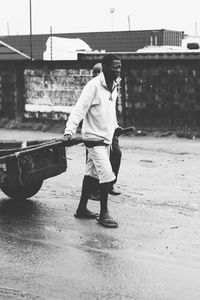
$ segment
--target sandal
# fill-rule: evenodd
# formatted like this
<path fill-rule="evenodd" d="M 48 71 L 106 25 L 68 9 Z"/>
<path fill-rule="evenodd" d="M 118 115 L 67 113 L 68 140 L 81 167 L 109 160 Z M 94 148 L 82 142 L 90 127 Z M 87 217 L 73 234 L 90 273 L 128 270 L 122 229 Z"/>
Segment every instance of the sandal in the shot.
<path fill-rule="evenodd" d="M 77 210 L 76 213 L 75 212 L 74 217 L 82 219 L 96 219 L 99 215 L 99 214 L 88 210 L 86 211 L 78 212 Z"/>
<path fill-rule="evenodd" d="M 114 228 L 118 227 L 119 223 L 115 220 L 111 218 L 104 219 L 104 218 L 97 217 L 96 219 L 100 225 L 105 226 L 103 227 Z"/>

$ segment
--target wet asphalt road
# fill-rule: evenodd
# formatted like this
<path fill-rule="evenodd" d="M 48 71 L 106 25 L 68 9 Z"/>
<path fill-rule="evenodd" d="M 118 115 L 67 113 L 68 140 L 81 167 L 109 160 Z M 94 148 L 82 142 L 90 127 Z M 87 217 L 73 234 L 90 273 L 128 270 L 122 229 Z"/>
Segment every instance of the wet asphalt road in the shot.
<path fill-rule="evenodd" d="M 62 201 L 54 207 L 53 199 L 46 204 L 43 198 L 42 203 L 37 199 L 18 202 L 6 199 L 1 199 L 0 204 L 0 222 L 1 235 L 0 240 L 1 248 L 0 252 L 1 256 L 0 262 L 1 266 L 0 272 L 1 284 L 0 293 L 1 299 L 19 299 L 23 298 L 28 299 L 148 299 L 147 294 L 146 283 L 141 282 L 141 277 L 145 267 L 144 259 L 135 253 L 133 258 L 131 248 L 126 249 L 126 243 L 119 233 L 113 234 L 109 230 L 100 228 L 94 220 L 86 221 L 76 220 L 67 214 L 67 207 Z M 42 191 L 40 196 L 37 198 L 46 197 Z M 140 271 L 140 264 L 144 265 Z M 148 278 L 152 281 L 154 278 Z"/>
<path fill-rule="evenodd" d="M 171 208 L 171 204 L 153 203 L 150 197 L 152 190 L 148 191 L 148 200 L 145 200 L 146 194 L 134 188 L 136 193 L 132 199 L 133 187 L 122 185 L 129 180 L 133 171 L 130 160 L 130 148 L 122 140 L 124 163 L 128 160 L 126 167 L 121 169 L 121 186 L 124 196 L 110 197 L 110 209 L 120 222 L 120 227 L 116 229 L 109 229 L 101 227 L 95 220 L 78 220 L 73 217 L 79 198 L 83 173 L 82 165 L 86 155 L 81 146 L 77 146 L 69 153 L 68 172 L 45 181 L 42 188 L 32 199 L 19 201 L 9 199 L 0 191 L 0 299 L 137 299 L 141 300 L 150 299 L 200 299 L 200 270 L 199 266 L 200 258 L 200 230 L 199 205 L 196 210 L 188 209 L 186 204 Z M 89 206 L 94 210 L 99 211 L 99 202 L 90 201 Z M 148 147 L 148 142 L 139 147 Z M 145 160 L 141 160 L 139 168 L 143 164 Z M 150 170 L 148 165 L 146 171 Z M 196 235 L 192 236 L 194 230 Z M 149 165 L 150 160 L 146 161 Z"/>
<path fill-rule="evenodd" d="M 106 229 L 101 227 L 93 220 L 87 221 L 74 219 L 72 215 L 74 204 L 68 205 L 63 195 L 55 197 L 55 193 L 51 191 L 49 200 L 45 201 L 49 188 L 48 186 L 32 199 L 19 202 L 2 197 L 0 203 L 0 242 L 1 246 L 0 253 L 0 276 L 1 280 L 0 289 L 0 299 L 137 299 L 198 299 L 200 290 L 199 285 L 199 270 L 194 261 L 184 261 L 180 258 L 176 258 L 144 251 L 143 246 L 144 240 L 150 244 L 152 239 L 156 239 L 155 233 L 148 236 L 146 230 L 141 235 L 134 224 L 133 219 L 115 230 Z M 96 202 L 93 207 L 97 207 Z"/>

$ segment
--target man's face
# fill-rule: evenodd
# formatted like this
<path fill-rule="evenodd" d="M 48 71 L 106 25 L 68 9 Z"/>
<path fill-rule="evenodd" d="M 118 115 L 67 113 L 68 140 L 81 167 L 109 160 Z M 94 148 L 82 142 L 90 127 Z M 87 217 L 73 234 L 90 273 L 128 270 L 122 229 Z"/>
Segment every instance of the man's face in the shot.
<path fill-rule="evenodd" d="M 103 71 L 104 69 L 104 73 L 110 78 L 108 79 L 115 80 L 119 77 L 120 77 L 121 71 L 121 61 L 119 60 L 113 60 L 111 64 L 108 66 L 104 66 Z"/>

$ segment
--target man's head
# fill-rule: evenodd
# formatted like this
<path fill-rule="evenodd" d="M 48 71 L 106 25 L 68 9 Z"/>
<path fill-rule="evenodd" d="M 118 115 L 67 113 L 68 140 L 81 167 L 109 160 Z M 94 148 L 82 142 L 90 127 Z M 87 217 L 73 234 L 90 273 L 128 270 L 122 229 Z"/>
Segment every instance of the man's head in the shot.
<path fill-rule="evenodd" d="M 94 65 L 93 68 L 93 77 L 96 77 L 98 74 L 99 76 L 99 74 L 102 70 L 102 64 L 100 63 L 98 63 Z"/>
<path fill-rule="evenodd" d="M 105 55 L 102 61 L 102 65 L 104 74 L 109 80 L 115 80 L 120 76 L 121 70 L 121 62 L 120 58 L 116 55 L 112 54 L 108 54 L 106 55 Z"/>

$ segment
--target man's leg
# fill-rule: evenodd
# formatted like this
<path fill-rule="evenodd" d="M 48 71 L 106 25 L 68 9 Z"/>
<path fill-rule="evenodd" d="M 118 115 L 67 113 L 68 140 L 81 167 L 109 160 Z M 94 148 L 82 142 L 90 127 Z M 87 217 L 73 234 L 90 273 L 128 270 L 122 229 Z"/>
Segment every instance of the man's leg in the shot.
<path fill-rule="evenodd" d="M 99 215 L 96 213 L 92 212 L 87 209 L 87 205 L 90 191 L 91 191 L 91 188 L 96 179 L 90 176 L 84 176 L 82 185 L 82 189 L 80 201 L 76 212 L 75 217 L 84 218 L 95 218 Z"/>
<path fill-rule="evenodd" d="M 100 199 L 99 184 L 99 180 L 94 178 L 93 176 L 94 181 L 92 185 L 89 193 L 88 198 L 95 201 L 99 201 Z M 89 160 L 88 157 L 89 154 L 87 148 L 86 149 L 86 165 Z"/>
<path fill-rule="evenodd" d="M 107 203 L 109 190 L 110 184 L 109 182 L 107 183 L 102 183 L 99 185 L 100 189 L 100 217 L 104 217 L 104 215 L 108 213 L 108 205 Z"/>
<path fill-rule="evenodd" d="M 100 199 L 100 195 L 99 184 L 99 180 L 95 178 L 94 179 L 94 180 L 91 190 L 89 194 L 89 199 L 96 201 L 99 201 Z"/>
<path fill-rule="evenodd" d="M 100 215 L 98 219 L 98 222 L 102 225 L 106 227 L 108 227 L 113 228 L 118 226 L 118 222 L 113 219 L 110 215 L 108 209 L 108 197 L 110 185 L 110 182 L 105 182 L 107 183 L 100 183 L 99 188 L 100 186 Z"/>
<path fill-rule="evenodd" d="M 108 145 L 106 146 L 98 146 L 91 148 L 88 149 L 89 153 L 89 156 L 91 160 L 91 166 L 88 161 L 86 174 L 90 174 L 94 176 L 97 175 L 96 177 L 99 178 L 100 202 L 100 215 L 98 219 L 97 219 L 99 223 L 100 224 L 106 227 L 117 227 L 118 223 L 111 217 L 108 211 L 108 205 L 107 203 L 108 199 L 108 195 L 110 184 L 110 182 L 114 180 L 115 176 L 112 170 L 112 169 L 109 157 L 110 150 L 110 146 Z"/>

